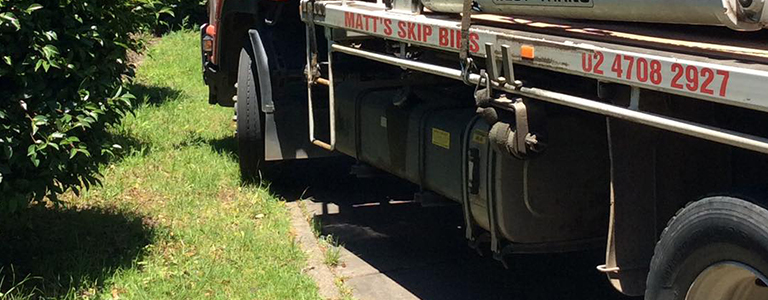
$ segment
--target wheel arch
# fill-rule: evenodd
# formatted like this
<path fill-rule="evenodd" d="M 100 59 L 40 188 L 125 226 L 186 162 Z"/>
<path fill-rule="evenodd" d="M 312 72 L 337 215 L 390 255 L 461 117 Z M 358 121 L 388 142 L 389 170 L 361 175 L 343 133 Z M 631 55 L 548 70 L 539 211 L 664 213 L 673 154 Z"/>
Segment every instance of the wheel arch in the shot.
<path fill-rule="evenodd" d="M 260 17 L 262 9 L 261 1 L 231 0 L 227 0 L 223 2 L 219 16 L 217 31 L 215 58 L 217 65 L 217 75 L 218 79 L 212 88 L 216 90 L 215 97 L 215 102 L 222 106 L 230 107 L 234 105 L 232 98 L 237 92 L 234 86 L 237 81 L 237 76 L 239 61 L 239 53 L 243 43 L 249 39 L 248 31 L 253 28 L 257 28 L 262 21 Z"/>

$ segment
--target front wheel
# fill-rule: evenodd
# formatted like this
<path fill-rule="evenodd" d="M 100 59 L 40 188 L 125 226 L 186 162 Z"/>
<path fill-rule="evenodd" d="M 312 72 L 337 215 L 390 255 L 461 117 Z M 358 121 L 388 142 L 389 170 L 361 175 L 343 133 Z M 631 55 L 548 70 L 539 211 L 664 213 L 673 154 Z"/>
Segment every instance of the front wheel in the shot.
<path fill-rule="evenodd" d="M 263 119 L 263 115 L 260 109 L 258 82 L 254 73 L 256 69 L 252 47 L 250 42 L 246 42 L 240 52 L 238 72 L 237 95 L 237 101 L 235 105 L 236 113 L 237 133 L 239 164 L 242 177 L 247 180 L 255 179 L 259 174 L 259 169 L 264 165 L 264 137 L 262 129 Z"/>
<path fill-rule="evenodd" d="M 737 300 L 768 299 L 768 290 L 766 286 L 768 271 L 768 210 L 760 206 L 744 200 L 728 197 L 711 197 L 691 204 L 679 212 L 672 220 L 662 234 L 661 239 L 656 248 L 647 282 L 646 300 Z"/>

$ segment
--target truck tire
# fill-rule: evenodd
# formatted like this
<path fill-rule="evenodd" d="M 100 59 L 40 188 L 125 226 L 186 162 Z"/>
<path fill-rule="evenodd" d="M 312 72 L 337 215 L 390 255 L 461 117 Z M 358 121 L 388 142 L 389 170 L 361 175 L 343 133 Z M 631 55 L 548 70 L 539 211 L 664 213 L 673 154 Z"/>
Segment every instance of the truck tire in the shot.
<path fill-rule="evenodd" d="M 264 159 L 264 137 L 262 127 L 263 114 L 260 109 L 259 90 L 258 83 L 255 72 L 256 68 L 251 43 L 247 41 L 240 51 L 238 73 L 236 112 L 237 138 L 239 155 L 239 165 L 242 178 L 248 180 L 256 179 L 259 174 L 260 167 L 263 167 Z"/>
<path fill-rule="evenodd" d="M 768 299 L 768 290 L 766 286 L 768 270 L 768 210 L 751 202 L 730 197 L 712 197 L 690 204 L 679 212 L 669 223 L 656 247 L 647 281 L 646 300 L 693 300 L 724 299 Z"/>

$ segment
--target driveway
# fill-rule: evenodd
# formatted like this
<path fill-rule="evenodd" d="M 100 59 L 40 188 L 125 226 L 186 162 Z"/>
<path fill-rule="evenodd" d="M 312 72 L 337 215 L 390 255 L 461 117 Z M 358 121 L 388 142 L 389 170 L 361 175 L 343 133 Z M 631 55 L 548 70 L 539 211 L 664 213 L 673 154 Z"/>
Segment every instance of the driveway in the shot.
<path fill-rule="evenodd" d="M 604 276 L 594 268 L 604 260 L 604 249 L 574 253 L 539 255 L 515 255 L 508 258 L 508 270 L 486 252 L 483 256 L 467 246 L 464 236 L 461 206 L 449 203 L 443 206 L 427 207 L 412 201 L 416 186 L 385 174 L 361 179 L 348 174 L 353 161 L 343 158 L 331 158 L 317 161 L 289 162 L 276 167 L 277 172 L 267 175 L 272 190 L 289 200 L 303 198 L 309 209 L 320 222 L 323 234 L 330 234 L 337 238 L 344 247 L 341 266 L 336 269 L 337 274 L 343 277 L 357 299 L 582 299 L 586 300 L 609 299 L 628 299 L 612 289 Z"/>

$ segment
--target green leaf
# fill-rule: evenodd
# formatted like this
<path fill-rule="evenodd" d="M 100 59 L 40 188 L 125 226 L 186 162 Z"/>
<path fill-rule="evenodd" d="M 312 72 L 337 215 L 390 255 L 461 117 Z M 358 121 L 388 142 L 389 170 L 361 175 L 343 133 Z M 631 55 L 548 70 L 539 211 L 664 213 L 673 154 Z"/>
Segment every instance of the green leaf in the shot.
<path fill-rule="evenodd" d="M 171 8 L 167 7 L 163 7 L 159 12 L 159 14 L 167 14 L 171 16 L 171 17 L 175 17 L 175 13 L 174 12 Z"/>
<path fill-rule="evenodd" d="M 58 56 L 60 54 L 56 46 L 50 44 L 43 47 L 42 50 L 45 57 L 49 59 L 54 56 Z"/>
<path fill-rule="evenodd" d="M 21 29 L 21 27 L 20 23 L 15 14 L 11 13 L 12 12 L 8 12 L 6 13 L 0 13 L 0 21 L 4 21 L 6 22 L 1 22 L 0 24 L 7 22 L 9 22 L 15 27 L 17 31 Z"/>
<path fill-rule="evenodd" d="M 57 40 L 58 38 L 58 36 L 56 32 L 54 31 L 48 31 L 44 34 L 49 41 Z"/>
<path fill-rule="evenodd" d="M 34 69 L 37 72 L 44 62 L 42 59 L 38 59 L 36 63 Z"/>
<path fill-rule="evenodd" d="M 32 119 L 35 125 L 39 126 L 46 125 L 48 124 L 48 120 L 47 116 L 43 115 L 37 115 Z"/>
<path fill-rule="evenodd" d="M 25 10 L 28 14 L 33 12 L 35 11 L 43 8 L 43 6 L 37 3 L 35 3 L 31 5 Z"/>

